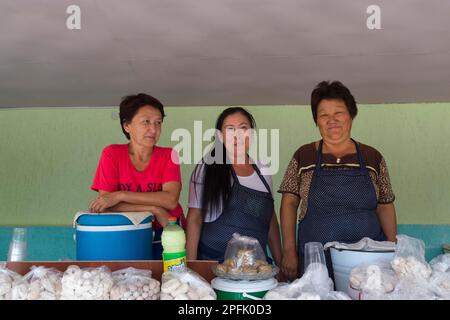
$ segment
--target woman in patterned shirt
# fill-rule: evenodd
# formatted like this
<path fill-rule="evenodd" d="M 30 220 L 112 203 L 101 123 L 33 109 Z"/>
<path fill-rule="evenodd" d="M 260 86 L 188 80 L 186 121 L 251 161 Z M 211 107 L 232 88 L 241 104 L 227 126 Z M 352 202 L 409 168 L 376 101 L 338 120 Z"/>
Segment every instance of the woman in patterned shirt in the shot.
<path fill-rule="evenodd" d="M 313 91 L 311 97 L 311 106 L 313 118 L 320 132 L 322 140 L 303 145 L 294 154 L 289 164 L 278 192 L 282 193 L 281 210 L 281 223 L 283 246 L 282 271 L 290 279 L 294 279 L 303 274 L 304 247 L 307 242 L 325 242 L 335 241 L 351 243 L 356 242 L 365 237 L 380 241 L 395 241 L 397 229 L 395 208 L 393 203 L 395 198 L 392 190 L 385 160 L 379 152 L 374 148 L 351 139 L 352 122 L 358 112 L 355 100 L 348 88 L 338 81 L 330 82 L 322 81 Z M 326 257 L 329 274 L 333 276 L 330 254 L 327 250 Z M 298 236 L 296 240 L 296 229 L 298 219 Z M 297 211 L 300 206 L 300 213 L 297 218 Z"/>

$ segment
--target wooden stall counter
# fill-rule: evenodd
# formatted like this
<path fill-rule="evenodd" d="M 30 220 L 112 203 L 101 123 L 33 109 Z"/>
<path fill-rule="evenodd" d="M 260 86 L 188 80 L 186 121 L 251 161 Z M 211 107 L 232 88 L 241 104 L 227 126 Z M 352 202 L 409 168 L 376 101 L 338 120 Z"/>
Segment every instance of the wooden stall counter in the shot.
<path fill-rule="evenodd" d="M 141 260 L 139 261 L 64 261 L 60 262 L 50 261 L 34 261 L 12 262 L 7 262 L 6 267 L 24 276 L 30 270 L 32 266 L 42 266 L 50 268 L 51 267 L 63 272 L 71 265 L 77 265 L 81 268 L 91 268 L 103 266 L 107 267 L 112 271 L 133 267 L 139 269 L 152 270 L 152 277 L 160 282 L 163 271 L 163 264 L 162 260 Z M 219 263 L 216 261 L 210 261 L 188 260 L 187 263 L 188 268 L 194 271 L 210 282 L 215 276 L 211 269 Z"/>

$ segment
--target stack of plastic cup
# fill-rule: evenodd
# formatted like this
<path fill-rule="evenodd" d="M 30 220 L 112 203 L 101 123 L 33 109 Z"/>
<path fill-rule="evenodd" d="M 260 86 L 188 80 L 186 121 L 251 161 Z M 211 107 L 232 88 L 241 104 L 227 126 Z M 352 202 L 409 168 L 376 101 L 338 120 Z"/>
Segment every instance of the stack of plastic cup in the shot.
<path fill-rule="evenodd" d="M 14 228 L 13 233 L 12 239 L 9 248 L 8 257 L 8 261 L 25 261 L 27 257 L 27 247 L 26 232 L 26 228 Z"/>
<path fill-rule="evenodd" d="M 322 244 L 318 242 L 310 242 L 305 244 L 305 272 L 308 273 L 310 282 L 316 292 L 322 297 L 326 296 L 329 292 L 333 290 L 333 281 L 329 277 L 328 270 L 326 264 L 324 249 Z"/>
<path fill-rule="evenodd" d="M 305 255 L 304 260 L 305 258 L 304 265 L 306 271 L 308 267 L 308 266 L 315 267 L 313 268 L 322 267 L 319 265 L 322 265 L 326 267 L 326 263 L 323 245 L 319 242 L 309 242 L 305 244 Z"/>

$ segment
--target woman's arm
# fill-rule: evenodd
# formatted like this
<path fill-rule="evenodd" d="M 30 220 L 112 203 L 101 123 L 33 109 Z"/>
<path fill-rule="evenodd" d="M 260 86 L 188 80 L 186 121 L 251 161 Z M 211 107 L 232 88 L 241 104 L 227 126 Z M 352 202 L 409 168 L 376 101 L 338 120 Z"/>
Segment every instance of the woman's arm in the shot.
<path fill-rule="evenodd" d="M 282 235 L 283 251 L 281 269 L 284 274 L 291 280 L 296 279 L 298 275 L 298 253 L 296 243 L 297 210 L 300 203 L 300 198 L 296 195 L 289 193 L 283 193 L 281 203 L 280 215 Z"/>
<path fill-rule="evenodd" d="M 388 241 L 396 242 L 397 229 L 396 214 L 395 207 L 393 203 L 387 204 L 378 204 L 377 209 L 377 215 L 382 229 L 386 236 Z"/>
<path fill-rule="evenodd" d="M 90 205 L 90 211 L 93 212 L 103 213 L 110 212 L 143 212 L 147 211 L 152 213 L 155 217 L 155 218 L 162 227 L 165 227 L 168 223 L 168 218 L 172 216 L 163 208 L 157 206 L 147 205 L 139 205 L 121 202 L 100 212 L 92 210 Z M 99 196 L 105 196 L 111 193 L 105 191 L 99 190 Z"/>
<path fill-rule="evenodd" d="M 130 204 L 126 203 L 119 203 L 119 204 L 108 209 L 108 212 L 139 212 L 148 211 L 152 213 L 160 225 L 164 227 L 168 224 L 168 220 L 171 216 L 168 211 L 163 208 L 155 206 L 137 205 Z"/>
<path fill-rule="evenodd" d="M 187 260 L 196 260 L 198 253 L 198 246 L 200 238 L 201 231 L 203 219 L 202 216 L 201 209 L 197 208 L 188 208 L 187 218 L 186 239 Z"/>
<path fill-rule="evenodd" d="M 107 192 L 99 193 L 99 196 L 91 202 L 89 209 L 93 212 L 102 212 L 122 202 L 135 205 L 148 205 L 160 207 L 167 210 L 172 210 L 177 207 L 181 190 L 181 183 L 177 182 L 170 182 L 163 184 L 162 191 L 156 192 L 133 192 L 125 191 Z"/>
<path fill-rule="evenodd" d="M 275 263 L 277 266 L 281 266 L 282 253 L 281 250 L 281 240 L 279 226 L 276 214 L 274 211 L 271 221 L 268 238 L 269 246 L 271 253 Z"/>
<path fill-rule="evenodd" d="M 153 205 L 161 207 L 166 209 L 171 210 L 175 209 L 178 205 L 181 189 L 181 182 L 169 182 L 162 185 L 162 191 L 156 192 L 138 192 L 120 191 L 119 198 L 120 202 L 124 202 L 136 204 L 147 205 Z"/>

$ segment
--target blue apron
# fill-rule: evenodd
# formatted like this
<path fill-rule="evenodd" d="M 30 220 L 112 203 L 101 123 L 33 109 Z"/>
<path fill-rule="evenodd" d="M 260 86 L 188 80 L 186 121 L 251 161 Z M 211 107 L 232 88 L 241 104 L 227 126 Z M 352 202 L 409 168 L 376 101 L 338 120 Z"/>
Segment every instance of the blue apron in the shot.
<path fill-rule="evenodd" d="M 304 219 L 299 223 L 298 234 L 299 268 L 301 277 L 304 271 L 304 252 L 305 244 L 309 242 L 320 242 L 324 244 L 331 241 L 350 243 L 358 242 L 364 237 L 368 237 L 374 240 L 381 241 L 386 239 L 377 217 L 376 211 L 378 202 L 375 189 L 365 164 L 363 156 L 357 143 L 352 139 L 356 147 L 359 164 L 359 168 L 337 169 L 322 169 L 322 152 L 323 140 L 320 141 L 317 156 L 317 161 L 309 190 L 307 212 Z M 334 278 L 329 250 L 325 250 L 325 256 L 330 277 Z"/>
<path fill-rule="evenodd" d="M 235 172 L 231 166 L 233 181 L 232 188 L 219 218 L 212 222 L 203 222 L 198 249 L 198 259 L 203 260 L 216 260 L 223 262 L 227 245 L 233 234 L 236 232 L 242 235 L 253 237 L 257 239 L 266 255 L 268 235 L 271 221 L 274 210 L 274 201 L 268 185 L 265 179 L 260 172 L 256 165 L 252 165 L 265 186 L 268 192 L 263 192 L 246 187 L 240 184 Z"/>

